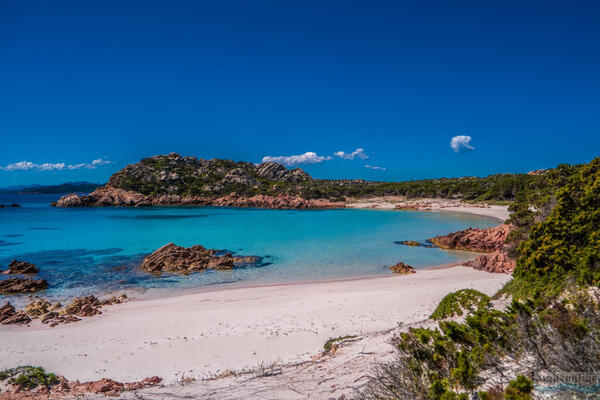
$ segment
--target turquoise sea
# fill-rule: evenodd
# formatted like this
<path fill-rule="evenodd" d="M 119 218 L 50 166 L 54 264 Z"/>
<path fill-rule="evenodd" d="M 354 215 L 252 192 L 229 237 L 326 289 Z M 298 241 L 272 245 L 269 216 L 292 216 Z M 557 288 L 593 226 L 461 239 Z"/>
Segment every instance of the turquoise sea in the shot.
<path fill-rule="evenodd" d="M 488 218 L 456 213 L 343 209 L 310 211 L 220 208 L 210 207 L 99 208 L 61 209 L 48 206 L 60 195 L 0 195 L 0 204 L 19 202 L 24 208 L 0 208 L 0 269 L 4 269 L 13 258 L 36 263 L 42 272 L 37 276 L 49 280 L 50 288 L 45 294 L 57 299 L 78 295 L 139 288 L 192 288 L 218 284 L 243 285 L 329 279 L 390 274 L 387 266 L 402 261 L 418 268 L 462 260 L 473 256 L 465 252 L 397 245 L 393 241 L 404 240 L 424 241 L 430 237 L 467 228 L 495 226 L 497 222 Z M 207 271 L 187 276 L 164 275 L 157 277 L 138 270 L 143 257 L 168 242 L 184 246 L 200 244 L 208 248 L 222 249 L 245 255 L 264 256 L 264 265 L 228 271 Z M 0 279 L 7 279 L 8 275 L 0 275 Z"/>

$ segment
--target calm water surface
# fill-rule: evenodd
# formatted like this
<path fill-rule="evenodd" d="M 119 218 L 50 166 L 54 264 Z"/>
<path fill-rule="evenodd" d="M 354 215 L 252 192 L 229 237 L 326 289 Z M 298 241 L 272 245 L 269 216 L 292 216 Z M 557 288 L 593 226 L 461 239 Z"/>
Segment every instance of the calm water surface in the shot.
<path fill-rule="evenodd" d="M 84 294 L 138 288 L 189 288 L 219 284 L 244 285 L 341 278 L 390 273 L 386 266 L 402 261 L 418 268 L 462 260 L 471 256 L 467 253 L 429 248 L 400 246 L 392 242 L 399 240 L 424 240 L 430 237 L 470 227 L 489 227 L 498 223 L 488 218 L 455 213 L 434 212 L 366 210 L 330 210 L 308 211 L 218 208 L 206 207 L 100 208 L 64 209 L 49 207 L 49 203 L 57 199 L 58 195 L 0 195 L 0 204 L 17 202 L 24 206 L 18 209 L 0 209 L 0 268 L 4 269 L 13 258 L 36 263 L 41 271 L 38 276 L 49 281 L 50 287 L 46 295 L 59 299 Z M 199 243 L 208 248 L 224 249 L 243 255 L 257 255 L 263 257 L 266 265 L 229 271 L 207 271 L 187 276 L 164 275 L 157 278 L 138 269 L 143 257 L 169 241 L 185 247 Z M 0 279 L 8 279 L 7 275 L 0 275 Z"/>

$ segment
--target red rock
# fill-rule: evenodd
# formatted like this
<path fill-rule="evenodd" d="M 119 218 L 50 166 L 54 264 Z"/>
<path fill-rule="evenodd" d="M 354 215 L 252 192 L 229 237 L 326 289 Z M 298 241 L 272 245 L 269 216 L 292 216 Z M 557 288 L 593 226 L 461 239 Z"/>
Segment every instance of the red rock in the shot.
<path fill-rule="evenodd" d="M 192 246 L 188 248 L 178 246 L 172 243 L 163 246 L 145 258 L 140 269 L 154 273 L 169 272 L 186 274 L 207 269 L 232 269 L 237 264 L 247 264 L 252 262 L 257 263 L 261 259 L 258 257 L 243 257 L 233 256 L 229 254 L 222 255 L 218 255 L 216 251 L 212 249 L 207 249 L 200 245 Z"/>
<path fill-rule="evenodd" d="M 9 269 L 2 273 L 9 274 L 35 274 L 39 271 L 36 265 L 27 262 L 14 260 L 9 264 Z"/>
<path fill-rule="evenodd" d="M 438 236 L 429 240 L 437 246 L 441 248 L 448 249 L 466 250 L 488 252 L 501 251 L 505 241 L 513 226 L 507 224 L 503 224 L 496 227 L 484 229 L 474 228 L 469 228 L 465 230 L 448 234 L 449 235 Z"/>
<path fill-rule="evenodd" d="M 87 317 L 99 314 L 102 312 L 98 309 L 102 306 L 100 302 L 95 296 L 88 296 L 84 297 L 80 297 L 76 298 L 60 312 L 63 315 L 67 315 L 83 317 Z"/>
<path fill-rule="evenodd" d="M 48 282 L 42 279 L 36 280 L 31 279 L 15 278 L 11 278 L 0 282 L 0 294 L 6 295 L 27 293 L 31 293 L 39 291 L 44 290 L 48 287 Z"/>
<path fill-rule="evenodd" d="M 488 272 L 501 273 L 512 273 L 515 267 L 516 261 L 505 253 L 501 251 L 491 253 L 483 254 L 479 256 L 474 260 L 466 262 L 465 265 L 479 270 L 483 270 Z"/>
<path fill-rule="evenodd" d="M 258 195 L 247 197 L 233 193 L 223 196 L 184 196 L 163 194 L 158 196 L 148 196 L 131 191 L 106 186 L 97 189 L 88 195 L 79 196 L 73 193 L 62 197 L 53 205 L 59 207 L 87 207 L 110 206 L 130 206 L 171 205 L 203 205 L 233 207 L 250 207 L 280 209 L 307 209 L 340 208 L 346 207 L 344 202 L 332 202 L 326 199 L 314 200 L 308 200 L 297 196 L 277 195 L 279 196 Z"/>
<path fill-rule="evenodd" d="M 409 274 L 416 273 L 416 272 L 412 266 L 405 264 L 401 262 L 398 262 L 398 263 L 394 265 L 389 267 L 390 270 L 395 273 L 400 274 Z"/>
<path fill-rule="evenodd" d="M 3 321 L 15 315 L 16 311 L 14 307 L 10 302 L 5 302 L 4 306 L 0 307 L 0 323 L 3 323 Z"/>
<path fill-rule="evenodd" d="M 21 311 L 18 311 L 15 315 L 3 321 L 2 324 L 7 325 L 13 324 L 17 325 L 21 325 L 28 324 L 31 322 L 31 318 Z"/>

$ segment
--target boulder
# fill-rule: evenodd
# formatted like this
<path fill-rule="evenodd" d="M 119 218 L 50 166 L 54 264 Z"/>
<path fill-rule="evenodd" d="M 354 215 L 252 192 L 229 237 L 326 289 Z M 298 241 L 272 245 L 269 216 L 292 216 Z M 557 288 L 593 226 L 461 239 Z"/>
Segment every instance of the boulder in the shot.
<path fill-rule="evenodd" d="M 0 281 L 0 294 L 7 295 L 17 294 L 32 293 L 44 290 L 48 287 L 48 283 L 46 280 L 42 279 L 37 280 L 20 278 L 11 278 L 6 280 Z"/>
<path fill-rule="evenodd" d="M 59 313 L 63 316 L 68 315 L 82 317 L 87 317 L 99 314 L 102 312 L 98 309 L 101 307 L 101 302 L 94 296 L 87 296 L 85 297 L 77 297 Z"/>
<path fill-rule="evenodd" d="M 38 299 L 31 302 L 25 306 L 25 313 L 31 317 L 36 318 L 44 315 L 52 311 L 60 310 L 61 304 L 59 303 L 51 303 L 44 299 Z"/>
<path fill-rule="evenodd" d="M 207 268 L 214 269 L 233 269 L 234 267 L 234 260 L 232 256 L 230 255 L 223 255 L 225 256 L 218 257 L 214 257 L 209 260 Z"/>
<path fill-rule="evenodd" d="M 480 255 L 474 260 L 466 262 L 465 265 L 479 270 L 496 273 L 512 273 L 516 264 L 516 260 L 510 257 L 505 253 L 501 251 L 497 251 L 492 253 L 488 253 Z"/>
<path fill-rule="evenodd" d="M 10 302 L 6 302 L 1 308 L 0 306 L 0 323 L 3 323 L 3 321 L 13 316 L 17 312 Z"/>
<path fill-rule="evenodd" d="M 174 273 L 181 273 L 185 274 L 206 269 L 231 269 L 237 266 L 261 263 L 262 258 L 253 256 L 234 256 L 230 254 L 225 254 L 219 255 L 217 251 L 213 249 L 207 249 L 201 245 L 197 245 L 187 248 L 175 245 L 173 242 L 163 246 L 145 258 L 140 269 L 153 273 L 169 272 Z"/>
<path fill-rule="evenodd" d="M 236 168 L 231 171 L 225 176 L 221 182 L 224 184 L 240 184 L 246 186 L 254 186 L 258 184 L 255 178 L 251 176 L 248 172 L 240 168 Z"/>
<path fill-rule="evenodd" d="M 140 269 L 150 272 L 158 273 L 163 272 L 172 272 L 187 273 L 208 268 L 209 262 L 215 254 L 214 250 L 209 250 L 200 245 L 193 246 L 188 248 L 178 246 L 172 243 L 163 246 L 145 258 Z"/>
<path fill-rule="evenodd" d="M 285 166 L 274 162 L 264 162 L 255 167 L 258 175 L 271 181 L 296 183 L 304 181 L 311 180 L 311 176 L 301 169 L 297 168 L 289 171 Z"/>
<path fill-rule="evenodd" d="M 4 325 L 9 325 L 13 324 L 18 325 L 22 325 L 27 324 L 31 322 L 31 318 L 26 314 L 22 311 L 16 311 L 15 314 L 5 319 L 1 322 Z"/>
<path fill-rule="evenodd" d="M 395 273 L 400 274 L 409 274 L 416 273 L 415 269 L 411 266 L 401 262 L 398 262 L 398 263 L 394 265 L 389 267 L 390 270 Z"/>
<path fill-rule="evenodd" d="M 2 273 L 9 274 L 35 274 L 39 272 L 39 270 L 36 265 L 28 262 L 22 261 L 14 260 L 8 265 L 9 269 Z"/>
<path fill-rule="evenodd" d="M 502 224 L 492 228 L 483 229 L 475 228 L 469 228 L 465 230 L 451 233 L 447 235 L 438 236 L 428 240 L 439 247 L 446 249 L 466 250 L 486 252 L 493 252 L 502 250 L 506 239 L 509 233 L 512 229 L 512 225 Z"/>
<path fill-rule="evenodd" d="M 130 299 L 124 294 L 119 295 L 121 296 L 113 296 L 108 299 L 103 300 L 100 302 L 102 306 L 107 305 L 120 304 L 128 301 Z"/>

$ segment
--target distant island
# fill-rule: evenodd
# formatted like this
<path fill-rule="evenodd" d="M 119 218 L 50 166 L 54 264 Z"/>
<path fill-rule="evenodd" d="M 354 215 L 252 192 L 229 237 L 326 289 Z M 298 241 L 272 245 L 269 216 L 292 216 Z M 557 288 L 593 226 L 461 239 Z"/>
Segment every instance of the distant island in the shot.
<path fill-rule="evenodd" d="M 13 186 L 2 188 L 0 188 L 0 193 L 20 193 L 27 194 L 40 193 L 44 194 L 61 193 L 88 193 L 93 191 L 104 184 L 81 181 L 76 182 L 70 182 L 54 185 L 27 185 Z"/>

